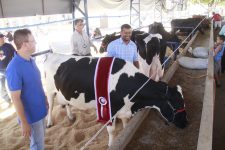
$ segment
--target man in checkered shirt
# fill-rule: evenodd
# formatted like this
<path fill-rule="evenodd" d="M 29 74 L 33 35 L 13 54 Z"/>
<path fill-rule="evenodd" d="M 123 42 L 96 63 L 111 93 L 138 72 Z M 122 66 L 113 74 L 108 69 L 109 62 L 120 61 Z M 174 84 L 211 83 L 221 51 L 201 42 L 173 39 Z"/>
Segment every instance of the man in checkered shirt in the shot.
<path fill-rule="evenodd" d="M 131 40 L 132 30 L 130 25 L 126 24 L 125 24 L 121 26 L 121 33 L 120 31 L 121 36 L 120 38 L 113 41 L 108 45 L 107 50 L 108 53 L 107 56 L 112 57 L 114 57 L 126 60 L 126 61 L 133 62 L 134 65 L 138 68 L 139 68 L 138 55 L 137 51 L 137 47 L 135 43 L 132 41 Z"/>

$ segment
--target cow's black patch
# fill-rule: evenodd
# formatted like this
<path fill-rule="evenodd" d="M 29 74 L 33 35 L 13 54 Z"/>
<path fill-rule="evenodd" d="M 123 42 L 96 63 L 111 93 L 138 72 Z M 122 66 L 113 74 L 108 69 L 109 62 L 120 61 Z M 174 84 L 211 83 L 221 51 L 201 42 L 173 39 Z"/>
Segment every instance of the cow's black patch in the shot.
<path fill-rule="evenodd" d="M 58 69 L 55 75 L 54 76 L 55 83 L 57 90 L 60 90 L 66 99 L 66 100 L 70 100 L 72 98 L 77 98 L 79 97 L 81 93 L 85 93 L 85 102 L 89 102 L 91 100 L 95 99 L 94 94 L 94 81 L 95 67 L 97 63 L 98 59 L 92 59 L 91 61 L 89 57 L 85 57 L 77 61 L 73 58 L 70 59 L 61 64 Z"/>
<path fill-rule="evenodd" d="M 146 63 L 149 65 L 151 64 L 153 57 L 157 54 L 159 54 L 160 58 L 160 61 L 162 64 L 165 56 L 166 50 L 166 41 L 163 39 L 159 40 L 158 38 L 154 37 L 147 43 L 147 46 L 144 41 L 144 40 L 148 35 L 149 37 L 149 33 L 146 33 L 142 34 L 136 35 L 136 43 L 138 48 L 139 54 L 145 61 L 146 59 Z"/>
<path fill-rule="evenodd" d="M 113 66 L 111 73 L 111 74 L 115 74 L 116 73 L 124 67 L 126 63 L 124 60 L 117 58 L 115 58 Z"/>

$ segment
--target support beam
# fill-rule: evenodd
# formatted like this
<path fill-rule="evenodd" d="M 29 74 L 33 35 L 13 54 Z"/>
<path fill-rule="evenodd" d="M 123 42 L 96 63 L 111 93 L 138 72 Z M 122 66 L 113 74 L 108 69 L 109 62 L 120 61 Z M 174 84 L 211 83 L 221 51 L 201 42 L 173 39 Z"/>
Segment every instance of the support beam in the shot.
<path fill-rule="evenodd" d="M 136 28 L 139 27 L 140 27 L 141 24 L 140 19 L 140 0 L 130 0 L 130 25 L 131 25 Z"/>
<path fill-rule="evenodd" d="M 88 13 L 87 4 L 87 0 L 84 0 L 84 4 L 83 9 L 84 7 L 83 11 L 84 10 L 83 12 L 82 10 L 79 6 L 80 4 L 80 0 L 76 1 L 78 0 L 72 0 L 72 14 L 73 20 L 75 19 L 76 19 L 76 15 L 75 14 L 76 10 L 80 12 L 83 16 L 85 21 L 86 31 L 89 36 L 89 28 Z M 73 21 L 73 30 L 75 30 L 75 26 L 74 21 Z"/>

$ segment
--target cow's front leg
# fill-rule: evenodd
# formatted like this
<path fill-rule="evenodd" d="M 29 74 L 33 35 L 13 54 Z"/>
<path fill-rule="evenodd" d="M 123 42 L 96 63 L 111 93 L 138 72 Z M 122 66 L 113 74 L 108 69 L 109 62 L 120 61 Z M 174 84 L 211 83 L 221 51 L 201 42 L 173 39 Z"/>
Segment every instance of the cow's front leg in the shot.
<path fill-rule="evenodd" d="M 49 107 L 47 121 L 47 128 L 51 127 L 53 125 L 52 118 L 52 113 L 54 102 L 54 100 L 55 94 L 53 93 L 49 94 L 47 94 L 48 104 L 49 102 Z"/>
<path fill-rule="evenodd" d="M 107 129 L 109 137 L 108 147 L 109 146 L 111 146 L 115 138 L 115 131 L 116 123 L 116 119 L 115 117 L 112 123 L 112 125 L 107 125 Z"/>
<path fill-rule="evenodd" d="M 73 122 L 75 121 L 75 117 L 73 115 L 71 111 L 71 108 L 69 104 L 67 104 L 66 107 L 67 115 L 70 121 Z"/>

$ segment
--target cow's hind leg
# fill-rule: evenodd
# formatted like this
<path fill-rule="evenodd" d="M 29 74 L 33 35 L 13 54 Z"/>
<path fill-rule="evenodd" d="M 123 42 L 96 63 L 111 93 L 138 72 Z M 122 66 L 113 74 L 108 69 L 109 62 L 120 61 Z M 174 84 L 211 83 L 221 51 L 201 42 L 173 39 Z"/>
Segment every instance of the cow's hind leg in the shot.
<path fill-rule="evenodd" d="M 55 93 L 50 93 L 52 94 L 47 94 L 48 104 L 49 102 L 49 107 L 47 121 L 47 128 L 51 127 L 53 125 L 52 118 L 52 112 L 54 103 L 54 99 L 56 95 Z"/>
<path fill-rule="evenodd" d="M 75 121 L 75 117 L 73 115 L 71 111 L 71 108 L 69 104 L 67 104 L 66 107 L 67 115 L 70 121 L 73 122 Z"/>
<path fill-rule="evenodd" d="M 112 125 L 108 125 L 107 128 L 108 133 L 109 137 L 108 147 L 109 146 L 111 146 L 115 138 L 115 131 L 116 123 L 116 119 L 115 117 L 112 123 Z"/>

